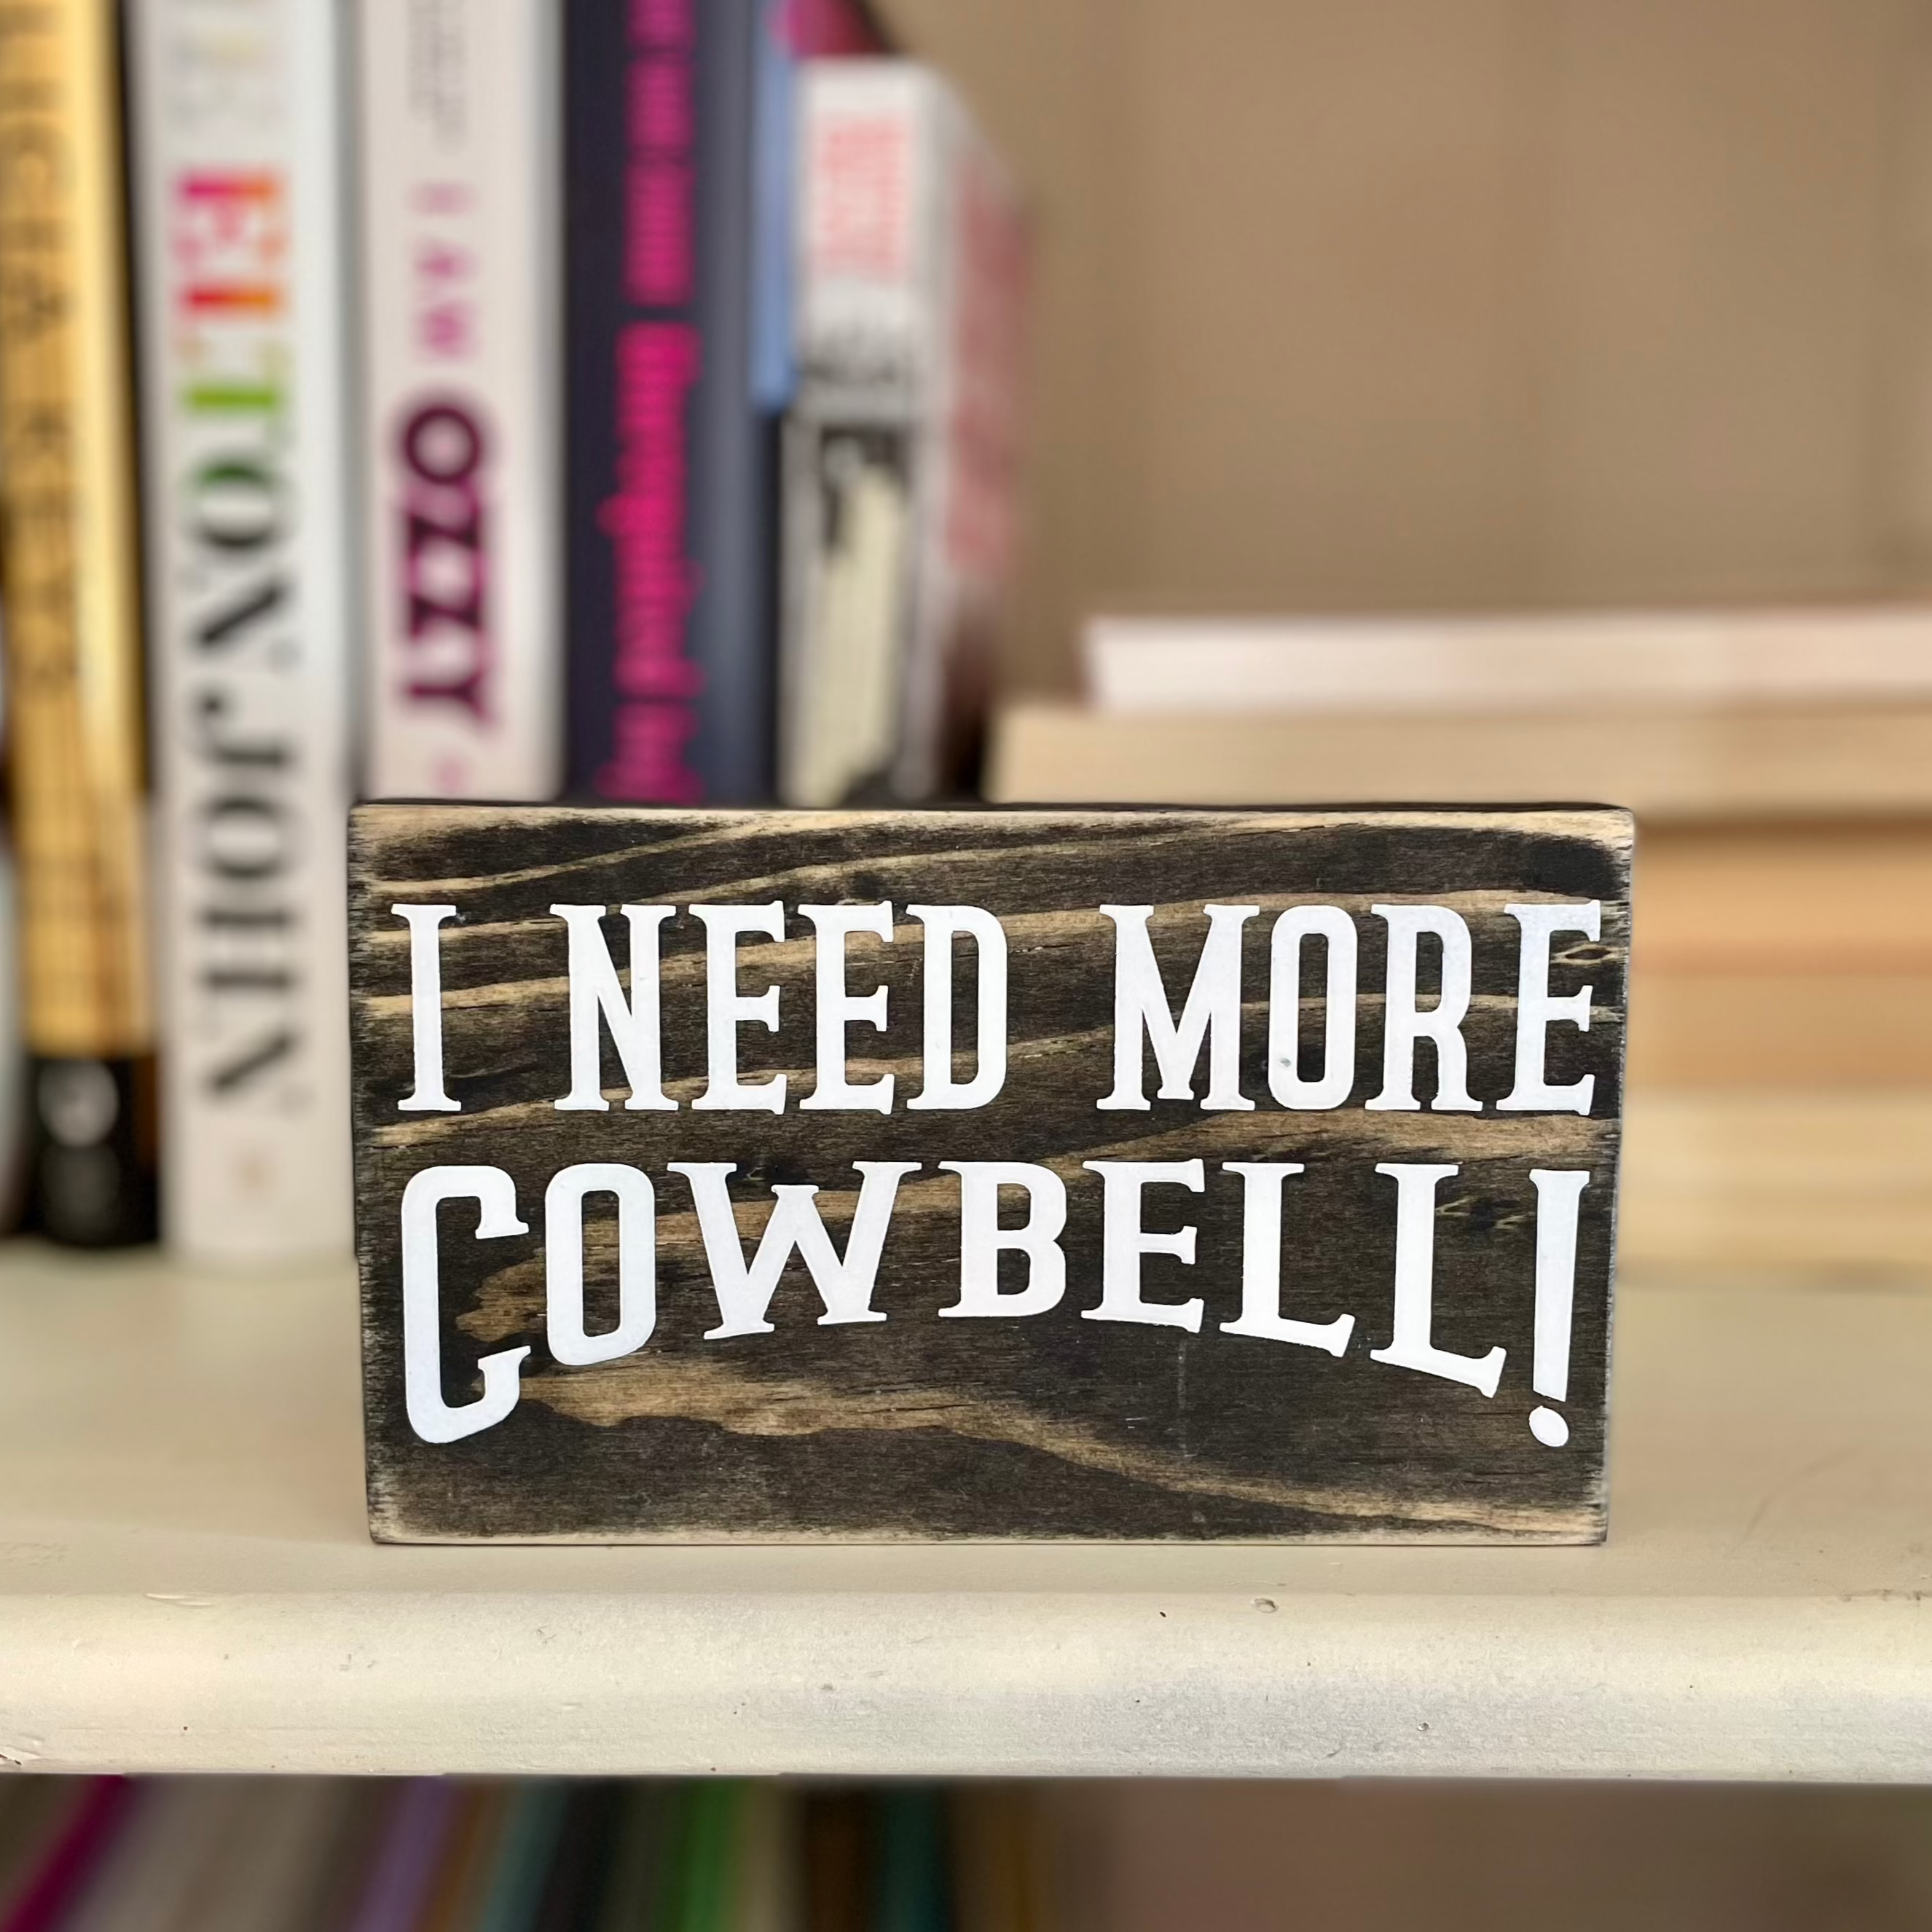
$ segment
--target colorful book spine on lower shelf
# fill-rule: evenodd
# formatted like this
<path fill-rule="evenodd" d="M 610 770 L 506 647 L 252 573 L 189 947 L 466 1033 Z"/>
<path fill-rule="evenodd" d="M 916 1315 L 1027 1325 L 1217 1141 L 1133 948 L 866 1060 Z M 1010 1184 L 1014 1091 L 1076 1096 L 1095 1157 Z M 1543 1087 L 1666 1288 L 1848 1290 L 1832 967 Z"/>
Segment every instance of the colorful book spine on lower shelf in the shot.
<path fill-rule="evenodd" d="M 0 484 L 14 823 L 20 863 L 24 1010 L 34 1114 L 29 1212 L 55 1239 L 92 1246 L 146 1239 L 153 1233 L 155 1155 L 142 713 L 140 604 L 135 512 L 117 15 L 113 0 L 55 0 L 0 14 Z"/>
<path fill-rule="evenodd" d="M 0 1932 L 255 1932 L 286 1927 L 320 1932 L 1052 1932 L 1031 1798 L 1016 1786 L 849 1786 L 808 1791 L 781 1780 L 452 1779 L 256 1776 L 19 1778 L 0 1791 Z"/>
<path fill-rule="evenodd" d="M 554 0 L 360 0 L 358 34 L 364 465 L 367 488 L 368 790 L 371 796 L 544 800 L 562 785 L 563 680 L 561 465 L 559 9 Z"/>
<path fill-rule="evenodd" d="M 344 917 L 339 885 L 349 787 L 350 556 L 345 464 L 346 371 L 338 292 L 344 284 L 338 43 L 332 0 L 136 0 L 129 9 L 153 721 L 158 783 L 163 1034 L 164 1234 L 182 1252 L 220 1260 L 272 1260 L 346 1249 L 352 1223 L 345 1145 Z"/>

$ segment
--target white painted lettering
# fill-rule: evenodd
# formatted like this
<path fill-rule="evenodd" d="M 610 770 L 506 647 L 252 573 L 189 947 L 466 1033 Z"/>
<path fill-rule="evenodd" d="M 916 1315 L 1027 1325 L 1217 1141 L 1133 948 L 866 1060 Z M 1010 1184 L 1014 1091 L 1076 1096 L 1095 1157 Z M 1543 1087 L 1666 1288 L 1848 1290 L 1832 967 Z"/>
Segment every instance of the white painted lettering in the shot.
<path fill-rule="evenodd" d="M 631 1091 L 625 1106 L 628 1111 L 674 1110 L 676 1105 L 662 1090 L 660 991 L 660 928 L 674 911 L 670 906 L 623 905 L 620 909 L 629 926 L 630 994 L 627 999 L 602 932 L 603 905 L 557 904 L 548 909 L 567 926 L 572 1090 L 554 1106 L 561 1111 L 608 1111 L 609 1103 L 602 1091 L 602 1028 L 608 1025 Z"/>
<path fill-rule="evenodd" d="M 1499 1110 L 1571 1112 L 1588 1116 L 1594 1096 L 1594 1075 L 1586 1075 L 1573 1082 L 1553 1087 L 1544 1078 L 1547 1028 L 1553 1023 L 1565 1022 L 1586 1032 L 1590 1028 L 1592 988 L 1587 985 L 1561 998 L 1551 996 L 1548 987 L 1552 935 L 1557 932 L 1578 932 L 1594 942 L 1600 937 L 1600 901 L 1562 904 L 1508 904 L 1504 909 L 1521 927 L 1514 1082 L 1511 1092 L 1497 1103 Z"/>
<path fill-rule="evenodd" d="M 1558 1402 L 1567 1400 L 1580 1198 L 1592 1177 L 1587 1170 L 1531 1170 L 1529 1177 L 1538 1194 L 1532 1384 L 1535 1392 Z M 1569 1439 L 1568 1424 L 1561 1413 L 1540 1405 L 1530 1413 L 1529 1427 L 1538 1440 L 1550 1448 L 1562 1447 Z"/>
<path fill-rule="evenodd" d="M 1345 1313 L 1323 1324 L 1288 1318 L 1280 1313 L 1282 1263 L 1282 1196 L 1286 1178 L 1306 1171 L 1302 1162 L 1223 1162 L 1224 1171 L 1240 1174 L 1244 1180 L 1244 1250 L 1241 1310 L 1238 1318 L 1220 1324 L 1222 1331 L 1320 1348 L 1338 1358 L 1345 1352 L 1354 1324 L 1354 1316 Z"/>
<path fill-rule="evenodd" d="M 1430 1107 L 1434 1111 L 1480 1112 L 1480 1103 L 1467 1093 L 1467 1051 L 1460 1029 L 1469 1005 L 1472 979 L 1471 940 L 1466 922 L 1453 910 L 1438 905 L 1375 905 L 1370 910 L 1388 922 L 1389 931 L 1385 1000 L 1383 1090 L 1365 1103 L 1368 1109 L 1415 1111 L 1420 1106 L 1414 1093 L 1415 1047 L 1419 1040 L 1428 1038 L 1435 1047 L 1438 1086 Z M 1424 1011 L 1417 1009 L 1418 940 L 1424 933 L 1438 938 L 1442 951 L 1441 992 L 1435 1006 Z"/>
<path fill-rule="evenodd" d="M 1064 1181 L 1050 1168 L 1024 1162 L 942 1161 L 938 1165 L 961 1178 L 960 1292 L 958 1301 L 938 1311 L 942 1317 L 1020 1317 L 1045 1312 L 1056 1306 L 1064 1297 L 1066 1262 L 1059 1241 L 1066 1217 L 1066 1195 Z M 1002 1250 L 1018 1252 L 1028 1257 L 1028 1279 L 1023 1288 L 1002 1293 L 998 1284 L 998 1256 Z M 1022 1190 L 1028 1198 L 1028 1219 L 1016 1228 L 999 1225 L 1000 1189 L 1004 1186 Z"/>
<path fill-rule="evenodd" d="M 780 901 L 763 905 L 694 906 L 691 909 L 706 928 L 706 994 L 707 1088 L 692 1104 L 696 1110 L 783 1112 L 787 1077 L 781 1073 L 760 1082 L 742 1082 L 738 1075 L 738 1034 L 740 1025 L 758 1022 L 774 1034 L 779 1028 L 779 989 L 774 983 L 759 996 L 742 996 L 737 986 L 737 944 L 741 935 L 757 934 L 780 940 L 784 937 L 784 908 Z"/>
<path fill-rule="evenodd" d="M 1190 1225 L 1171 1232 L 1150 1232 L 1142 1225 L 1142 1191 L 1149 1184 L 1175 1184 L 1200 1193 L 1205 1187 L 1204 1162 L 1198 1159 L 1183 1162 L 1157 1162 L 1088 1161 L 1082 1166 L 1102 1176 L 1104 1190 L 1102 1298 L 1097 1306 L 1081 1311 L 1084 1318 L 1178 1327 L 1198 1333 L 1204 1305 L 1198 1297 L 1180 1304 L 1149 1303 L 1142 1298 L 1142 1259 L 1148 1255 L 1170 1255 L 1190 1265 L 1196 1257 L 1196 1229 Z"/>
<path fill-rule="evenodd" d="M 1432 1287 L 1436 1195 L 1438 1183 L 1460 1172 L 1456 1166 L 1377 1162 L 1376 1172 L 1390 1176 L 1398 1184 L 1392 1340 L 1385 1348 L 1370 1351 L 1371 1358 L 1474 1387 L 1486 1398 L 1495 1396 L 1506 1352 L 1498 1345 L 1480 1358 L 1438 1349 L 1432 1342 Z"/>
<path fill-rule="evenodd" d="M 1278 916 L 1271 934 L 1269 1008 L 1268 1079 L 1271 1095 L 1282 1107 L 1316 1112 L 1336 1108 L 1345 1103 L 1354 1087 L 1358 944 L 1354 921 L 1341 908 L 1329 904 L 1291 908 Z M 1322 1074 L 1319 1080 L 1306 1080 L 1299 1072 L 1302 941 L 1317 935 L 1325 942 L 1326 978 Z"/>
<path fill-rule="evenodd" d="M 844 1256 L 835 1250 L 815 1206 L 816 1185 L 779 1184 L 772 1189 L 777 1201 L 752 1262 L 746 1264 L 728 1186 L 735 1163 L 674 1162 L 669 1170 L 686 1175 L 690 1184 L 721 1316 L 720 1324 L 705 1333 L 707 1340 L 772 1332 L 766 1313 L 786 1263 L 794 1250 L 804 1262 L 825 1308 L 818 1325 L 880 1322 L 887 1318 L 869 1306 L 900 1179 L 920 1168 L 916 1162 L 856 1162 L 853 1165 L 862 1179 Z"/>
<path fill-rule="evenodd" d="M 817 1071 L 815 1091 L 800 1102 L 801 1110 L 891 1111 L 895 1077 L 888 1073 L 870 1082 L 853 1083 L 847 1077 L 847 1030 L 850 1025 L 866 1022 L 882 1034 L 887 1028 L 887 988 L 881 983 L 869 994 L 854 998 L 847 987 L 847 941 L 854 933 L 867 933 L 890 944 L 894 937 L 890 904 L 873 905 L 801 905 L 797 910 L 814 925 L 817 935 L 815 1011 Z"/>
<path fill-rule="evenodd" d="M 518 1216 L 514 1183 L 504 1170 L 488 1166 L 438 1166 L 418 1172 L 404 1186 L 400 1216 L 406 1415 L 414 1432 L 424 1442 L 440 1444 L 455 1442 L 491 1427 L 507 1417 L 518 1400 L 518 1366 L 531 1352 L 527 1345 L 493 1353 L 478 1360 L 482 1391 L 472 1402 L 452 1405 L 445 1401 L 442 1386 L 437 1209 L 445 1200 L 474 1200 L 479 1204 L 476 1239 L 490 1239 L 528 1232 L 527 1225 Z"/>
<path fill-rule="evenodd" d="M 922 1090 L 906 1103 L 909 1109 L 964 1110 L 984 1107 L 1002 1090 L 1006 1074 L 1007 980 L 1008 951 L 1004 930 L 994 915 L 976 907 L 910 905 L 907 912 L 925 926 Z M 952 940 L 958 934 L 972 938 L 977 952 L 976 1072 L 968 1082 L 954 1080 Z"/>
<path fill-rule="evenodd" d="M 566 1366 L 584 1366 L 630 1354 L 644 1346 L 654 1330 L 656 1315 L 655 1199 L 651 1180 L 635 1167 L 613 1163 L 587 1163 L 568 1166 L 554 1175 L 545 1192 L 544 1209 L 547 1342 L 551 1356 Z M 592 1336 L 584 1327 L 584 1198 L 591 1193 L 609 1193 L 616 1202 L 618 1318 L 613 1330 Z"/>
<path fill-rule="evenodd" d="M 414 1091 L 398 1103 L 398 1111 L 460 1111 L 460 1105 L 445 1093 L 439 931 L 442 922 L 456 916 L 454 904 L 394 904 L 390 910 L 408 925 L 410 933 Z"/>
<path fill-rule="evenodd" d="M 1205 1040 L 1209 1057 L 1208 1091 L 1200 1104 L 1205 1110 L 1248 1110 L 1256 1105 L 1239 1091 L 1242 927 L 1259 911 L 1257 906 L 1208 905 L 1204 909 L 1210 925 L 1180 1021 L 1174 1022 L 1148 929 L 1150 906 L 1102 905 L 1098 910 L 1116 925 L 1114 1089 L 1096 1104 L 1101 1109 L 1149 1110 L 1151 1104 L 1144 1093 L 1144 1037 L 1154 1052 L 1161 1081 L 1159 1098 L 1192 1100 L 1193 1072 Z"/>

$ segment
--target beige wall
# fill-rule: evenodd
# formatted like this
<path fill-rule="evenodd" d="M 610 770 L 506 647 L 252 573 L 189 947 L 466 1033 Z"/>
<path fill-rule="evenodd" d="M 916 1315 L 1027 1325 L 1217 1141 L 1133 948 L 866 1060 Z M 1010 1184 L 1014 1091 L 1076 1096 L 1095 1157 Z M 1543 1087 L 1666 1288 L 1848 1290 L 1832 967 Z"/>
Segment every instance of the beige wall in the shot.
<path fill-rule="evenodd" d="M 1026 686 L 1067 682 L 1078 616 L 1097 604 L 1268 608 L 1798 596 L 1878 587 L 1895 559 L 1901 455 L 1894 402 L 1910 389 L 1910 332 L 1898 327 L 1902 104 L 1926 91 L 1925 0 L 886 0 L 905 41 L 952 70 L 1034 191 L 1040 236 L 1030 551 L 1010 670 Z"/>

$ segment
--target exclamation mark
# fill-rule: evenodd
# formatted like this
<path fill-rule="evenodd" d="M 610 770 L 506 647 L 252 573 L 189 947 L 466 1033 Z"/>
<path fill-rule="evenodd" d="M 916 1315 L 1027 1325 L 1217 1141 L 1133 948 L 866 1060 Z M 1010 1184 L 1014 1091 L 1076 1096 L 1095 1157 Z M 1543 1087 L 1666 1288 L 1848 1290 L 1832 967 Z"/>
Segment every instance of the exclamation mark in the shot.
<path fill-rule="evenodd" d="M 1536 1393 L 1558 1402 L 1567 1400 L 1580 1198 L 1591 1177 L 1587 1171 L 1532 1170 L 1529 1176 L 1538 1194 L 1537 1234 L 1532 1386 Z M 1562 1448 L 1570 1438 L 1565 1417 L 1552 1408 L 1538 1405 L 1528 1415 L 1528 1428 L 1538 1442 L 1550 1448 Z"/>

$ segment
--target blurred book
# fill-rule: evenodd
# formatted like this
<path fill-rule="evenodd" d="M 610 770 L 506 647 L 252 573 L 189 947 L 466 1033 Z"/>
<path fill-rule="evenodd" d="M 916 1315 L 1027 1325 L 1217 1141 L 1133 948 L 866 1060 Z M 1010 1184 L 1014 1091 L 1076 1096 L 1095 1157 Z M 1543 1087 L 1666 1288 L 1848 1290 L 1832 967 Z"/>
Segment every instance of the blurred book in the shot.
<path fill-rule="evenodd" d="M 360 187 L 363 526 L 366 548 L 367 791 L 372 796 L 547 800 L 562 786 L 564 681 L 562 479 L 560 22 L 554 0 L 358 0 L 356 135 Z"/>
<path fill-rule="evenodd" d="M 613 1867 L 616 1833 L 624 1822 L 621 1787 L 610 1780 L 578 1780 L 568 1786 L 565 1810 L 536 1921 L 536 1932 L 562 1932 L 590 1925 Z"/>
<path fill-rule="evenodd" d="M 782 649 L 782 796 L 790 805 L 824 806 L 886 793 L 898 748 L 901 705 L 911 615 L 913 513 L 910 438 L 902 428 L 814 421 L 801 414 L 787 424 L 784 443 L 786 556 L 790 569 Z"/>
<path fill-rule="evenodd" d="M 128 326 L 118 10 L 112 0 L 66 0 L 63 5 L 9 9 L 0 26 L 0 142 L 16 160 L 0 171 L 0 275 L 8 297 L 0 316 L 0 576 L 4 581 L 14 834 L 19 864 L 25 1036 L 31 1060 L 30 1211 L 56 1240 L 100 1246 L 146 1239 L 154 1232 L 156 1142 L 143 758 L 141 628 Z"/>
<path fill-rule="evenodd" d="M 1631 1034 L 1628 1070 L 1631 1089 L 1806 1092 L 1807 1104 L 1790 1109 L 1795 1122 L 1832 1090 L 1932 1089 L 1932 820 L 1652 826 L 1640 842 L 1633 926 L 1633 1006 L 1642 1014 Z"/>
<path fill-rule="evenodd" d="M 98 1815 L 104 1810 L 104 1786 L 97 1780 L 70 1778 L 12 1778 L 0 1784 L 0 1925 L 10 1925 L 38 1910 L 62 1910 L 77 1890 L 82 1873 L 70 1859 L 69 1876 L 56 1887 L 48 1885 L 50 1856 L 69 1840 L 77 1824 L 90 1814 L 97 1815 L 92 1829 L 99 1833 Z"/>
<path fill-rule="evenodd" d="M 867 1794 L 860 1787 L 846 1786 L 813 1790 L 803 1798 L 801 1831 L 802 1894 L 806 1932 L 872 1932 L 873 1814 Z"/>
<path fill-rule="evenodd" d="M 350 1795 L 339 1782 L 315 1778 L 255 1778 L 232 1777 L 182 1778 L 130 1785 L 125 1810 L 82 1886 L 74 1910 L 61 1922 L 62 1932 L 165 1932 L 191 1925 L 199 1932 L 249 1932 L 296 1924 L 315 1888 L 316 1876 Z"/>
<path fill-rule="evenodd" d="M 796 1790 L 768 1780 L 746 1782 L 739 1816 L 739 1876 L 728 1932 L 804 1932 L 802 1874 L 798 1839 L 801 1808 Z"/>
<path fill-rule="evenodd" d="M 9 1820 L 25 1828 L 0 1856 L 0 1925 L 8 1932 L 51 1932 L 65 1924 L 109 1862 L 134 1808 L 137 1788 L 129 1781 L 116 1777 L 82 1777 L 56 1780 L 56 1796 L 52 1804 L 9 1806 Z"/>
<path fill-rule="evenodd" d="M 955 1786 L 951 1796 L 951 1853 L 956 1902 L 955 1932 L 1048 1932 L 1052 1922 L 1045 1837 L 1034 1792 L 1018 1784 L 974 1780 Z"/>
<path fill-rule="evenodd" d="M 518 1780 L 503 1819 L 479 1915 L 473 1922 L 477 1932 L 535 1932 L 548 1876 L 564 1830 L 568 1790 L 560 1780 L 548 1779 Z"/>
<path fill-rule="evenodd" d="M 301 1926 L 318 1894 L 317 1880 L 355 1801 L 353 1790 L 341 1780 L 311 1776 L 281 1776 L 248 1780 L 249 1802 L 241 1825 L 221 1848 L 206 1897 L 190 1916 L 196 1932 L 264 1932 L 264 1928 Z"/>
<path fill-rule="evenodd" d="M 952 1932 L 955 1918 L 953 1869 L 946 1794 L 936 1786 L 908 1784 L 887 1786 L 876 1796 L 876 1848 L 872 1932 Z"/>
<path fill-rule="evenodd" d="M 244 1262 L 347 1252 L 351 1229 L 347 1120 L 344 824 L 350 796 L 351 562 L 346 441 L 349 398 L 341 290 L 349 283 L 340 190 L 344 106 L 334 0 L 133 0 L 128 8 L 138 334 L 141 355 L 148 657 L 156 772 L 164 1238 L 190 1256 Z"/>
<path fill-rule="evenodd" d="M 784 231 L 770 213 L 795 59 L 872 41 L 867 18 L 852 6 L 784 0 L 569 0 L 564 9 L 567 557 L 571 784 L 588 796 L 635 802 L 758 802 L 772 794 L 776 580 L 772 448 L 788 371 L 772 344 L 774 307 L 784 301 L 782 265 L 760 260 Z"/>
<path fill-rule="evenodd" d="M 460 1792 L 452 1780 L 416 1777 L 399 1782 L 382 1830 L 376 1840 L 354 1910 L 346 1922 L 346 1932 L 414 1932 L 429 1909 L 458 1822 Z"/>
<path fill-rule="evenodd" d="M 417 1921 L 416 1932 L 471 1932 L 479 1922 L 488 1898 L 490 1878 L 514 1792 L 512 1787 L 498 1783 L 476 1783 L 460 1789 L 440 1871 Z"/>
<path fill-rule="evenodd" d="M 754 149 L 752 392 L 758 410 L 773 422 L 790 404 L 796 389 L 796 252 L 795 242 L 800 81 L 805 61 L 836 56 L 877 56 L 889 50 L 886 36 L 867 0 L 766 0 L 758 42 Z"/>
<path fill-rule="evenodd" d="M 1388 618 L 1186 618 L 1101 615 L 1088 622 L 1083 645 L 1088 692 L 1100 711 L 1120 714 L 1273 711 L 1287 712 L 1503 712 L 1622 708 L 1695 709 L 1932 701 L 1932 605 L 1867 604 L 1811 608 L 1729 608 L 1652 612 L 1599 610 L 1552 614 Z"/>
<path fill-rule="evenodd" d="M 0 822 L 0 1232 L 11 1232 L 20 1226 L 27 1184 L 28 1096 L 21 1000 L 20 904 L 11 838 L 3 822 Z"/>
<path fill-rule="evenodd" d="M 826 60 L 808 65 L 802 91 L 798 142 L 798 386 L 784 436 L 780 790 L 788 803 L 824 806 L 855 796 L 927 797 L 958 784 L 976 756 L 990 680 L 992 650 L 1013 551 L 1018 378 L 1028 260 L 1024 227 L 1012 184 L 952 88 L 933 70 L 910 61 Z"/>
<path fill-rule="evenodd" d="M 594 1916 L 586 1922 L 591 1932 L 631 1932 L 652 1924 L 656 1902 L 664 1885 L 664 1868 L 669 1853 L 672 1804 L 670 1786 L 658 1780 L 640 1780 L 630 1782 L 621 1792 L 610 1855 Z"/>
<path fill-rule="evenodd" d="M 1559 712 L 1298 712 L 1256 706 L 1243 712 L 1112 712 L 1064 701 L 1025 698 L 1003 706 L 994 718 L 983 787 L 989 800 L 1017 803 L 1253 805 L 1388 802 L 1492 803 L 1587 800 L 1625 806 L 1648 820 L 1868 815 L 1932 810 L 1932 702 L 1804 707 L 1592 706 Z"/>
<path fill-rule="evenodd" d="M 674 1794 L 664 1882 L 656 1901 L 654 1924 L 662 1932 L 736 1932 L 736 1904 L 742 1876 L 741 1853 L 746 1788 L 738 1780 L 713 1779 L 682 1783 Z"/>

